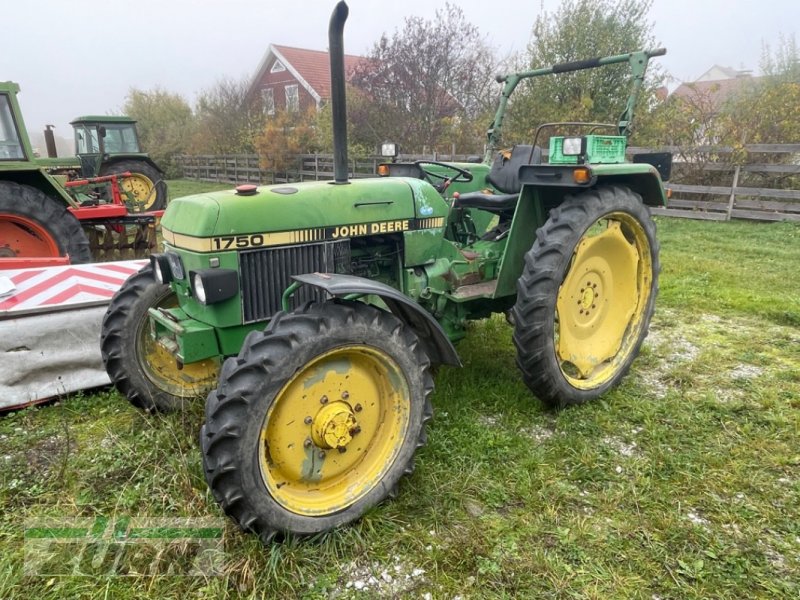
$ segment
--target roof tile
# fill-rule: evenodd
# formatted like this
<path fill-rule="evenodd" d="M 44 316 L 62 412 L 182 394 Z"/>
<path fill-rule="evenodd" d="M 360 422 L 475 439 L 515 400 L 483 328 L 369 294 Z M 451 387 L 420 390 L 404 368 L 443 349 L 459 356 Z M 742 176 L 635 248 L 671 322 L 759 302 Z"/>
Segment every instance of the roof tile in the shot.
<path fill-rule="evenodd" d="M 329 53 L 325 51 L 312 50 L 279 45 L 272 45 L 323 99 L 330 99 L 330 64 Z M 348 79 L 357 65 L 366 59 L 360 56 L 346 54 L 344 58 L 346 75 Z"/>

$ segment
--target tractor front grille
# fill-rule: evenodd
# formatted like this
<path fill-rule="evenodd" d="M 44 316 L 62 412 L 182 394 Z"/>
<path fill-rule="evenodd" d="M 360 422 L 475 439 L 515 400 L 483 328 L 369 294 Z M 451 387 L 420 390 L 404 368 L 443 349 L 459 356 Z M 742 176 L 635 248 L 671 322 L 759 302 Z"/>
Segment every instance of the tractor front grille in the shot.
<path fill-rule="evenodd" d="M 284 290 L 292 283 L 291 276 L 313 272 L 346 273 L 350 271 L 350 252 L 349 240 L 329 242 L 244 251 L 239 254 L 242 300 L 244 324 L 268 319 L 281 308 L 281 298 Z M 294 293 L 294 306 L 298 305 L 304 301 L 321 298 L 323 293 L 320 289 L 304 286 Z"/>

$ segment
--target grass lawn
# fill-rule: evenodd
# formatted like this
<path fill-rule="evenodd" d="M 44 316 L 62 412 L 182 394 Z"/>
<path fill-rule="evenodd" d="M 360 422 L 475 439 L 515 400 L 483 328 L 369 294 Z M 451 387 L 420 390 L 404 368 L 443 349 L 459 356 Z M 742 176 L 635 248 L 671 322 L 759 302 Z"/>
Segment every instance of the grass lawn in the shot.
<path fill-rule="evenodd" d="M 185 414 L 148 417 L 133 409 L 115 390 L 71 396 L 48 406 L 20 411 L 0 418 L 0 598 L 341 598 L 409 597 L 414 598 L 800 598 L 800 231 L 798 225 L 698 222 L 662 218 L 657 221 L 662 248 L 661 291 L 651 333 L 629 377 L 599 402 L 560 412 L 549 411 L 527 392 L 516 371 L 510 329 L 500 317 L 473 324 L 468 338 L 458 346 L 464 369 L 443 368 L 437 377 L 427 446 L 418 451 L 416 471 L 402 482 L 398 498 L 373 510 L 356 524 L 312 540 L 291 539 L 265 548 L 224 520 L 225 561 L 221 576 L 33 577 L 23 575 L 23 532 L 26 521 L 54 517 L 221 517 L 202 475 L 197 437 L 203 410 L 200 402 Z M 214 188 L 189 182 L 171 183 L 174 196 Z"/>

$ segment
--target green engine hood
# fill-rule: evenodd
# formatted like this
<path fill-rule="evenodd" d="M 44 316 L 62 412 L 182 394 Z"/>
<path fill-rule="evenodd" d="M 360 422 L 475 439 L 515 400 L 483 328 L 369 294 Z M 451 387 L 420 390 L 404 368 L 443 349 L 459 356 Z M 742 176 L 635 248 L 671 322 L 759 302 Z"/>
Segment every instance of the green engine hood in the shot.
<path fill-rule="evenodd" d="M 255 195 L 242 195 L 233 190 L 177 198 L 170 203 L 162 219 L 162 227 L 173 234 L 198 238 L 279 232 L 399 220 L 446 215 L 447 208 L 430 185 L 420 181 L 401 178 L 371 178 L 352 181 L 339 186 L 328 182 L 310 182 L 259 187 Z"/>

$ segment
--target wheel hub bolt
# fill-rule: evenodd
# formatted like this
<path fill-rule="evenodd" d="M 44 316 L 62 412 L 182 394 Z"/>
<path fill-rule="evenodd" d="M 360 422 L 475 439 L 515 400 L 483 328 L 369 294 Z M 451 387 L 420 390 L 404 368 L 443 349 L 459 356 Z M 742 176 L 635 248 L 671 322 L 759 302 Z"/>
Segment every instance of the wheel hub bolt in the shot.
<path fill-rule="evenodd" d="M 312 441 L 310 438 L 306 438 L 306 439 L 304 442 L 304 446 L 305 448 L 309 448 L 311 447 L 313 442 Z"/>
<path fill-rule="evenodd" d="M 343 392 L 342 393 L 342 399 L 346 400 L 347 399 L 349 398 L 349 392 L 345 391 Z"/>
<path fill-rule="evenodd" d="M 362 405 L 360 404 L 356 404 L 354 407 L 354 411 L 357 412 L 361 412 L 362 410 Z"/>
<path fill-rule="evenodd" d="M 361 432 L 361 427 L 359 426 L 357 426 L 350 431 L 351 435 L 355 435 Z"/>
<path fill-rule="evenodd" d="M 343 446 L 338 448 L 339 453 L 345 453 L 346 451 L 346 447 Z"/>
<path fill-rule="evenodd" d="M 328 401 L 328 397 L 325 395 L 323 395 L 320 400 L 321 404 L 326 404 Z"/>
<path fill-rule="evenodd" d="M 322 450 L 320 450 L 318 454 L 318 456 L 320 459 L 324 459 L 326 455 L 326 453 Z"/>
<path fill-rule="evenodd" d="M 306 418 L 305 416 L 304 422 L 306 425 L 310 425 L 313 421 L 313 420 L 311 416 L 307 416 Z"/>

